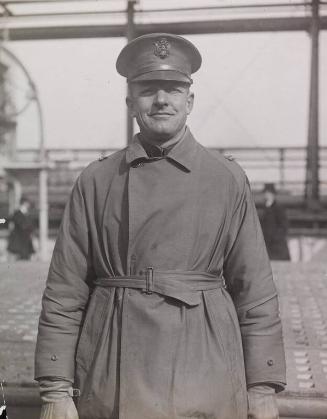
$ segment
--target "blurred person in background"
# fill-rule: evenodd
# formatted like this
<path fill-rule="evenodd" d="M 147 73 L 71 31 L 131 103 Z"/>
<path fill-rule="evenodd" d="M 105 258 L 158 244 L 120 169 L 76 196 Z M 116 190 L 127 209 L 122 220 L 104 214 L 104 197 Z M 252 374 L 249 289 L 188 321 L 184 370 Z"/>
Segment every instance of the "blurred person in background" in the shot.
<path fill-rule="evenodd" d="M 236 162 L 204 147 L 196 141 L 185 122 L 193 107 L 192 75 L 201 66 L 201 55 L 195 46 L 183 37 L 170 34 L 148 34 L 135 39 L 122 49 L 116 64 L 117 70 L 128 82 L 127 105 L 132 116 L 136 118 L 140 131 L 126 148 L 88 166 L 77 180 L 66 208 L 54 250 L 42 303 L 35 359 L 35 377 L 39 382 L 42 401 L 41 419 L 174 419 L 191 418 L 214 419 L 278 419 L 275 392 L 283 390 L 285 383 L 285 360 L 277 296 L 269 261 L 247 178 Z M 75 406 L 72 397 L 78 395 Z"/>
<path fill-rule="evenodd" d="M 30 260 L 33 253 L 35 253 L 32 237 L 35 226 L 30 215 L 31 203 L 24 195 L 20 200 L 19 208 L 9 217 L 9 227 L 8 225 L 9 232 L 7 250 L 12 260 Z"/>
<path fill-rule="evenodd" d="M 272 260 L 290 260 L 289 248 L 287 243 L 288 221 L 283 207 L 277 202 L 275 185 L 272 183 L 266 183 L 263 190 L 265 202 L 264 203 L 264 207 L 260 219 L 262 228 L 269 257 Z"/>

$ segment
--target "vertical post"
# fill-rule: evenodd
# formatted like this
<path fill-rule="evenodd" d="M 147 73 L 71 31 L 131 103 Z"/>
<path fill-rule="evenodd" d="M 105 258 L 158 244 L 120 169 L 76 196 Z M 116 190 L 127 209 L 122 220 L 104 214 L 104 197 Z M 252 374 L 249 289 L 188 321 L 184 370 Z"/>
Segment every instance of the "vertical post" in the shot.
<path fill-rule="evenodd" d="M 14 180 L 12 177 L 8 176 L 8 182 L 7 180 L 8 188 L 8 213 L 11 214 L 12 214 L 17 207 L 16 208 L 15 189 L 15 185 Z"/>
<path fill-rule="evenodd" d="M 9 194 L 9 214 L 13 214 L 13 213 L 19 206 L 20 200 L 22 196 L 22 186 L 20 181 L 13 176 L 11 176 L 11 186 Z"/>
<path fill-rule="evenodd" d="M 126 34 L 127 40 L 128 42 L 135 38 L 134 12 L 135 12 L 134 8 L 136 1 L 137 0 L 128 0 L 127 5 L 127 25 Z M 133 125 L 133 120 L 127 108 L 127 143 L 129 144 L 132 140 L 134 132 Z"/>
<path fill-rule="evenodd" d="M 40 253 L 40 259 L 43 261 L 47 260 L 48 254 L 48 209 L 47 188 L 48 174 L 47 169 L 43 167 L 40 171 L 39 176 L 39 212 L 40 210 L 39 219 L 39 231 Z"/>
<path fill-rule="evenodd" d="M 40 259 L 43 261 L 47 260 L 48 254 L 48 190 L 47 186 L 48 180 L 48 174 L 46 166 L 46 159 L 45 142 L 44 129 L 42 108 L 35 85 L 33 85 L 33 90 L 35 94 L 35 99 L 38 110 L 39 121 L 40 137 L 40 141 L 39 160 L 42 166 L 39 173 L 39 233 L 40 255 Z"/>
<path fill-rule="evenodd" d="M 301 234 L 298 238 L 299 250 L 299 261 L 302 262 L 304 258 L 303 243 L 303 237 Z"/>
<path fill-rule="evenodd" d="M 279 148 L 279 186 L 282 190 L 285 186 L 285 149 L 283 148 Z"/>
<path fill-rule="evenodd" d="M 312 13 L 311 36 L 311 68 L 310 89 L 309 112 L 308 134 L 307 151 L 306 184 L 305 195 L 308 206 L 316 206 L 319 200 L 319 0 L 312 0 Z"/>

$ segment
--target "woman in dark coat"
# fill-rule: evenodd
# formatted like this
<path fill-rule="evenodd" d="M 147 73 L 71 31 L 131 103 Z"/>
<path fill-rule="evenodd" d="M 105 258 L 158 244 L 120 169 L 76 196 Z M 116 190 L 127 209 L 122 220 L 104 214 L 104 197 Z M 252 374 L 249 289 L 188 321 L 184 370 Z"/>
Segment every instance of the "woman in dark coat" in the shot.
<path fill-rule="evenodd" d="M 34 252 L 34 249 L 32 241 L 32 234 L 34 227 L 32 220 L 29 214 L 31 204 L 29 200 L 23 197 L 20 202 L 20 207 L 14 213 L 10 218 L 9 222 L 13 225 L 13 227 L 9 235 L 8 242 L 7 251 L 15 255 L 18 260 L 29 260 Z"/>
<path fill-rule="evenodd" d="M 284 209 L 276 202 L 276 191 L 273 183 L 268 183 L 264 185 L 265 204 L 261 219 L 261 223 L 268 254 L 271 260 L 290 260 L 290 256 L 287 241 L 288 221 Z"/>

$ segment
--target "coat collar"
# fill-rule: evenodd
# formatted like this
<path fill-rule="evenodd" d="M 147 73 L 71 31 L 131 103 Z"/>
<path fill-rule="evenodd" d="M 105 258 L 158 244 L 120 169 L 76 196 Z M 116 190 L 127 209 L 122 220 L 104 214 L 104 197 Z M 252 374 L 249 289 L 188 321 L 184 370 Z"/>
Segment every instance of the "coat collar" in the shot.
<path fill-rule="evenodd" d="M 197 143 L 190 131 L 188 127 L 187 127 L 184 135 L 180 141 L 170 150 L 166 157 L 169 160 L 176 162 L 179 167 L 181 166 L 189 172 L 191 171 L 194 163 L 194 160 L 197 149 Z M 131 165 L 137 160 L 148 160 L 150 159 L 142 145 L 137 135 L 135 135 L 131 144 L 127 147 L 126 154 L 126 160 L 127 164 Z"/>

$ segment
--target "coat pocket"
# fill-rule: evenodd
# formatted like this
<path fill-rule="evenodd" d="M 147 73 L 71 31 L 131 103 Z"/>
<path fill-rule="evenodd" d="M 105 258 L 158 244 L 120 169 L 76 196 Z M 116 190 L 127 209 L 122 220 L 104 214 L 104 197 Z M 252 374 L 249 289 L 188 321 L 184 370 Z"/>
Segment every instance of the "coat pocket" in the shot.
<path fill-rule="evenodd" d="M 233 302 L 226 291 L 222 289 L 217 291 L 204 293 L 207 307 L 214 322 L 214 328 L 216 332 L 223 351 L 224 362 L 228 371 L 228 377 L 226 377 L 225 386 L 230 386 L 230 403 L 234 405 L 233 419 L 237 419 L 246 417 L 247 401 L 246 394 L 247 396 L 245 377 L 244 360 L 242 346 L 242 341 L 237 317 Z"/>
<path fill-rule="evenodd" d="M 90 368 L 97 345 L 102 332 L 105 318 L 106 307 L 108 306 L 108 291 L 110 294 L 110 290 L 101 288 L 96 288 L 93 293 L 90 300 L 77 347 L 76 358 L 76 362 L 85 372 Z"/>

